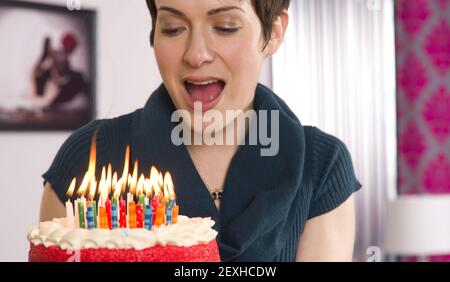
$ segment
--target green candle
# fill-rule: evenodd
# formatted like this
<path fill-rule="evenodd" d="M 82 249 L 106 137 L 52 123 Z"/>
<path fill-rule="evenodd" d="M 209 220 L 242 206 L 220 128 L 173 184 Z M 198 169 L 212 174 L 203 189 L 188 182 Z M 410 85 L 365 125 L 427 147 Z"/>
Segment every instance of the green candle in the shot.
<path fill-rule="evenodd" d="M 79 224 L 80 228 L 85 228 L 85 221 L 84 206 L 83 202 L 79 201 L 81 202 L 78 202 L 78 206 L 79 220 Z"/>
<path fill-rule="evenodd" d="M 139 199 L 139 203 L 143 209 L 144 215 L 145 213 L 145 205 L 146 207 L 145 202 L 145 196 L 142 194 L 140 194 Z"/>
<path fill-rule="evenodd" d="M 97 222 L 97 214 L 98 216 L 97 204 L 95 200 L 93 200 L 93 204 L 94 220 L 94 226 L 97 228 L 98 227 Z"/>

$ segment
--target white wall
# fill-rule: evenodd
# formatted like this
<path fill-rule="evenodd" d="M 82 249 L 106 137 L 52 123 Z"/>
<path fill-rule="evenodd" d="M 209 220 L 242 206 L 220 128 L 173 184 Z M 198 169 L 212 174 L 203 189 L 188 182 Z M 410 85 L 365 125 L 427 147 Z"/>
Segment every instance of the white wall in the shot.
<path fill-rule="evenodd" d="M 151 92 L 160 84 L 161 80 L 148 39 L 151 23 L 145 1 L 101 0 L 82 0 L 82 8 L 92 8 L 97 10 L 97 118 L 109 118 L 132 111 L 143 106 Z M 26 234 L 29 227 L 38 221 L 39 206 L 42 189 L 42 180 L 41 175 L 50 165 L 56 152 L 70 132 L 24 133 L 0 132 L 0 177 L 2 181 L 0 203 L 0 261 L 27 261 L 28 243 L 26 239 Z M 270 86 L 271 80 L 270 64 L 266 64 L 262 74 L 262 82 Z M 66 0 L 29 1 L 30 2 L 43 2 L 65 6 Z"/>
<path fill-rule="evenodd" d="M 126 113 L 143 106 L 152 90 L 158 86 L 161 80 L 148 39 L 151 23 L 147 8 L 144 1 L 102 0 L 82 0 L 82 6 L 97 9 L 97 109 L 99 118 L 111 117 Z M 71 132 L 25 133 L 0 132 L 0 179 L 2 179 L 0 203 L 0 261 L 22 261 L 27 259 L 28 244 L 26 238 L 27 229 L 38 220 L 39 203 L 42 190 L 42 180 L 41 175 L 49 166 L 57 150 Z M 66 0 L 48 0 L 44 2 L 65 6 Z"/>

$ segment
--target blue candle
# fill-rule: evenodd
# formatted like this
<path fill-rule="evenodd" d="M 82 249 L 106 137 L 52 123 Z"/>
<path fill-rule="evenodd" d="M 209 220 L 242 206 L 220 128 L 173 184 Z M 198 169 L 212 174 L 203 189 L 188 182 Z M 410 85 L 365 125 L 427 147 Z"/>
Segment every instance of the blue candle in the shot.
<path fill-rule="evenodd" d="M 145 210 L 145 220 L 144 218 L 145 229 L 150 230 L 151 230 L 152 226 L 152 209 L 150 205 L 148 204 L 147 203 Z"/>
<path fill-rule="evenodd" d="M 166 223 L 167 225 L 171 225 L 172 223 L 172 208 L 170 208 L 166 210 Z"/>
<path fill-rule="evenodd" d="M 95 227 L 94 216 L 94 212 L 93 207 L 92 205 L 88 205 L 87 209 L 87 213 L 86 213 L 88 229 L 94 229 Z"/>
<path fill-rule="evenodd" d="M 113 200 L 111 208 L 111 213 L 112 225 L 112 229 L 114 229 L 118 228 L 118 220 L 117 205 L 116 201 Z"/>
<path fill-rule="evenodd" d="M 176 204 L 176 200 L 174 199 L 170 199 L 169 206 L 169 207 L 167 208 L 172 209 L 175 204 Z"/>

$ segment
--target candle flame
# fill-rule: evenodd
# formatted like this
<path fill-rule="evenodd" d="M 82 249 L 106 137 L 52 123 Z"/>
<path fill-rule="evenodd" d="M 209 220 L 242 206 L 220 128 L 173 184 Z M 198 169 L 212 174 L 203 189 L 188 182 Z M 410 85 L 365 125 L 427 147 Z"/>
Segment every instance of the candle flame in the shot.
<path fill-rule="evenodd" d="M 151 197 L 152 193 L 153 193 L 152 188 L 152 183 L 150 178 L 145 178 L 144 185 L 144 192 L 147 197 Z"/>
<path fill-rule="evenodd" d="M 150 187 L 148 193 L 150 193 L 154 195 L 152 196 L 159 195 L 161 192 L 161 186 L 163 185 L 160 185 L 160 174 L 156 167 L 154 166 L 152 166 L 150 172 Z"/>
<path fill-rule="evenodd" d="M 144 188 L 145 184 L 145 178 L 144 174 L 141 174 L 138 180 L 136 188 L 136 195 L 140 196 L 140 195 L 144 193 L 145 187 Z"/>
<path fill-rule="evenodd" d="M 75 189 L 76 183 L 76 177 L 74 177 L 71 182 L 68 189 L 66 194 L 68 198 L 71 198 Z"/>
<path fill-rule="evenodd" d="M 96 182 L 95 176 L 96 162 L 96 134 L 94 134 L 92 138 L 90 149 L 88 169 L 83 178 L 82 182 L 77 191 L 77 193 L 78 197 L 85 196 L 88 189 L 89 198 L 91 199 L 95 196 L 97 183 Z"/>
<path fill-rule="evenodd" d="M 117 183 L 114 190 L 113 196 L 114 198 L 118 199 L 122 193 L 122 188 L 121 190 L 123 179 L 119 179 L 117 182 Z"/>
<path fill-rule="evenodd" d="M 133 171 L 133 173 L 129 175 L 128 176 L 129 192 L 133 194 L 134 196 L 136 193 L 136 189 L 138 174 L 138 161 L 135 161 Z"/>
<path fill-rule="evenodd" d="M 114 192 L 117 186 L 118 179 L 117 178 L 117 174 L 115 171 L 112 178 L 112 182 L 111 185 L 114 190 Z M 120 186 L 119 188 L 121 188 Z"/>
<path fill-rule="evenodd" d="M 106 177 L 106 171 L 104 166 L 102 169 L 101 178 L 99 184 L 99 193 L 102 198 L 107 198 L 109 194 L 108 189 L 108 185 Z"/>
<path fill-rule="evenodd" d="M 164 197 L 167 199 L 175 199 L 174 186 L 172 180 L 171 174 L 168 172 L 166 172 L 164 176 Z"/>
<path fill-rule="evenodd" d="M 121 178 L 121 189 L 122 194 L 125 194 L 126 190 L 127 182 L 129 167 L 130 152 L 130 148 L 128 144 L 126 148 L 126 149 L 124 165 L 123 172 Z"/>
<path fill-rule="evenodd" d="M 107 171 L 106 182 L 108 193 L 108 195 L 111 194 L 112 186 L 112 166 L 110 162 L 108 165 Z"/>
<path fill-rule="evenodd" d="M 90 150 L 89 163 L 88 169 L 89 177 L 89 198 L 91 201 L 94 197 L 96 193 L 97 186 L 97 182 L 95 177 L 96 169 L 96 134 L 94 134 L 92 138 L 91 146 Z"/>
<path fill-rule="evenodd" d="M 149 178 L 142 174 L 138 176 L 138 160 L 135 161 L 132 172 L 130 170 L 130 147 L 128 144 L 125 151 L 124 165 L 120 179 L 117 172 L 113 170 L 111 163 L 102 167 L 100 179 L 97 183 L 96 176 L 96 161 L 97 157 L 96 150 L 96 134 L 94 134 L 91 143 L 89 157 L 88 168 L 77 190 L 78 197 L 84 197 L 87 195 L 89 200 L 93 200 L 97 194 L 104 200 L 108 199 L 112 195 L 116 199 L 125 194 L 128 186 L 130 194 L 141 196 L 139 195 L 146 195 L 148 198 L 158 196 L 158 199 L 175 199 L 174 186 L 170 172 L 165 172 L 164 176 L 155 166 L 151 166 Z M 67 191 L 67 195 L 70 199 L 76 188 L 76 178 L 74 177 L 71 182 Z"/>
<path fill-rule="evenodd" d="M 79 197 L 83 197 L 87 194 L 86 193 L 89 183 L 89 175 L 90 174 L 86 173 L 77 191 L 78 198 Z"/>

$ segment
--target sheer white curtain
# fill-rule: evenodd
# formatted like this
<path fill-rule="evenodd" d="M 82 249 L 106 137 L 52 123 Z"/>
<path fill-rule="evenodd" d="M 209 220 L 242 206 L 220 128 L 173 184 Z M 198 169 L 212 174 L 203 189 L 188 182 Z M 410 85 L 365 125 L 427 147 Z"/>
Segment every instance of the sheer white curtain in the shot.
<path fill-rule="evenodd" d="M 272 59 L 272 87 L 287 103 L 295 112 L 304 125 L 314 125 L 327 132 L 336 136 L 345 142 L 351 153 L 357 176 L 364 187 L 357 194 L 357 237 L 355 249 L 355 260 L 365 261 L 378 253 L 382 254 L 386 199 L 395 196 L 396 186 L 396 118 L 394 13 L 393 0 L 292 0 L 290 10 L 290 24 L 283 47 Z M 368 248 L 374 245 L 379 248 Z"/>

